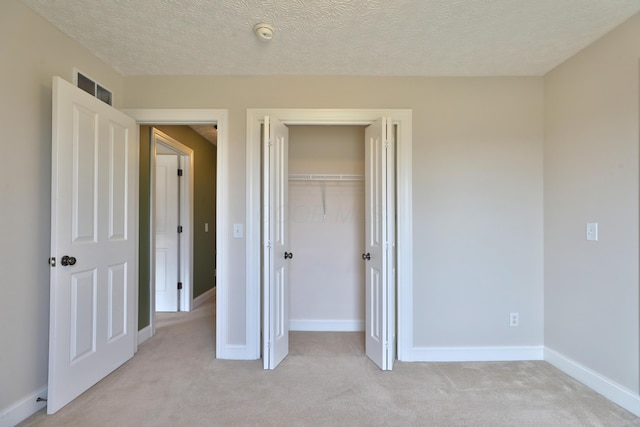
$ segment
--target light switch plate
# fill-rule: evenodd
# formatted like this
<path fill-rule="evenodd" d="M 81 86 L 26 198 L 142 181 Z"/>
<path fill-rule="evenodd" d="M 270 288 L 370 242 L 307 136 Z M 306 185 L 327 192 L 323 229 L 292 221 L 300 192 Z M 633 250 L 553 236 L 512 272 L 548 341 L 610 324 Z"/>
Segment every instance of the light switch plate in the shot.
<path fill-rule="evenodd" d="M 236 238 L 242 238 L 243 236 L 243 228 L 242 224 L 233 224 L 233 237 Z"/>
<path fill-rule="evenodd" d="M 587 223 L 586 226 L 586 239 L 589 241 L 597 241 L 598 239 L 598 223 Z"/>

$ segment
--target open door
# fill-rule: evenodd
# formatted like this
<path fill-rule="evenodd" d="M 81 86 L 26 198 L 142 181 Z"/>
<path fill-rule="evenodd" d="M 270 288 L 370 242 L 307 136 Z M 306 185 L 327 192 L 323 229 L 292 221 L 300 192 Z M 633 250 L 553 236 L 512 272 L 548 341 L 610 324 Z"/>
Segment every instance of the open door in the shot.
<path fill-rule="evenodd" d="M 51 221 L 49 370 L 47 413 L 54 413 L 133 356 L 136 342 L 137 266 L 137 209 L 138 141 L 135 121 L 117 110 L 58 77 L 54 77 L 53 86 L 52 185 Z"/>
<path fill-rule="evenodd" d="M 365 226 L 365 252 L 362 259 L 366 262 L 365 283 L 365 347 L 367 356 L 383 370 L 391 370 L 393 366 L 395 343 L 395 284 L 394 239 L 395 231 L 394 184 L 394 140 L 391 120 L 381 118 L 365 129 L 365 209 L 366 213 Z"/>
<path fill-rule="evenodd" d="M 155 234 L 155 310 L 162 312 L 174 312 L 179 311 L 180 252 L 180 235 L 179 231 L 180 219 L 180 202 L 179 197 L 180 189 L 179 180 L 180 160 L 178 154 L 157 154 L 155 169 L 155 216 L 154 220 Z M 152 143 L 157 144 L 155 134 Z"/>
<path fill-rule="evenodd" d="M 267 115 L 264 119 L 263 140 L 263 183 L 264 187 L 263 216 L 263 294 L 263 328 L 264 332 L 263 347 L 264 369 L 273 369 L 287 356 L 289 348 L 289 279 L 288 262 L 294 255 L 288 251 L 288 128 L 278 120 L 271 120 Z"/>

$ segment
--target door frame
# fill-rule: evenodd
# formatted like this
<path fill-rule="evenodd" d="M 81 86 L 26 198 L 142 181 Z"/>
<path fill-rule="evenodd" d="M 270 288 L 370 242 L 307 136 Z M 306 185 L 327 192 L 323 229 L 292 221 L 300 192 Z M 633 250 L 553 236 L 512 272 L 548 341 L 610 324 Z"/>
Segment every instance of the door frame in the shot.
<path fill-rule="evenodd" d="M 246 320 L 247 354 L 256 359 L 261 358 L 261 224 L 261 127 L 265 116 L 277 119 L 286 125 L 369 125 L 381 117 L 389 117 L 397 128 L 396 141 L 396 162 L 397 256 L 396 302 L 397 306 L 397 322 L 396 327 L 397 359 L 402 360 L 408 356 L 413 344 L 413 274 L 412 203 L 412 110 L 408 109 L 268 109 L 247 109 L 247 129 L 246 150 L 247 162 L 246 273 L 247 283 L 246 302 Z"/>
<path fill-rule="evenodd" d="M 216 150 L 217 158 L 216 204 L 218 208 L 216 212 L 216 321 L 216 357 L 223 358 L 227 346 L 227 323 L 229 283 L 228 278 L 228 256 L 230 242 L 222 231 L 228 229 L 228 222 L 227 209 L 221 208 L 228 204 L 229 196 L 228 183 L 228 109 L 146 109 L 121 109 L 124 113 L 135 119 L 139 129 L 139 125 L 191 125 L 195 124 L 214 125 L 218 126 Z M 139 343 L 151 337 L 155 331 L 155 306 L 150 304 L 150 326 L 147 333 L 139 332 L 140 336 Z M 155 284 L 149 282 L 150 299 L 154 305 Z M 136 305 L 136 314 L 139 309 Z"/>
<path fill-rule="evenodd" d="M 183 171 L 183 179 L 179 180 L 180 194 L 179 206 L 180 216 L 180 223 L 183 227 L 183 237 L 179 241 L 180 277 L 183 283 L 183 291 L 180 297 L 179 307 L 180 311 L 191 311 L 193 298 L 193 284 L 194 200 L 194 151 L 180 142 L 151 125 L 150 130 L 150 151 L 149 155 L 150 181 L 150 201 L 149 205 L 150 225 L 150 280 L 153 288 L 151 305 L 155 311 L 156 306 L 155 247 L 156 240 L 155 236 L 156 188 L 155 180 L 156 174 L 157 148 L 152 134 L 155 129 L 163 140 L 158 142 L 176 153 L 179 159 L 179 164 Z M 154 321 L 150 323 L 153 336 L 155 333 L 155 316 L 152 316 Z"/>

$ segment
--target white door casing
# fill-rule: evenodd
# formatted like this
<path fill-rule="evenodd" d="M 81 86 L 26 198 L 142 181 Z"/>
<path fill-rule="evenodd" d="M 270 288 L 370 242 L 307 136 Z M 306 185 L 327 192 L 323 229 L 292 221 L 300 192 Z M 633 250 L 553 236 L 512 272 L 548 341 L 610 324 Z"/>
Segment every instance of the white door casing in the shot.
<path fill-rule="evenodd" d="M 393 306 L 395 281 L 393 274 L 393 234 L 395 213 L 392 200 L 394 196 L 393 185 L 393 144 L 391 119 L 381 118 L 365 129 L 365 252 L 362 257 L 366 264 L 365 271 L 365 349 L 367 356 L 383 370 L 391 370 L 393 365 L 393 336 L 395 311 Z"/>
<path fill-rule="evenodd" d="M 156 292 L 155 307 L 156 311 L 171 312 L 178 311 L 178 284 L 180 280 L 179 257 L 179 244 L 180 236 L 178 232 L 179 220 L 179 177 L 177 172 L 179 168 L 179 158 L 177 154 L 156 154 L 155 193 L 155 288 Z"/>
<path fill-rule="evenodd" d="M 113 108 L 58 77 L 53 78 L 52 182 L 49 365 L 47 413 L 54 413 L 133 356 L 136 344 L 137 327 L 137 277 L 138 137 L 135 121 Z"/>
<path fill-rule="evenodd" d="M 265 114 L 287 125 L 370 125 L 381 117 L 389 117 L 393 124 L 396 146 L 393 162 L 397 175 L 392 183 L 395 197 L 389 199 L 397 202 L 396 217 L 396 227 L 388 231 L 396 234 L 396 250 L 389 256 L 395 264 L 391 272 L 395 278 L 397 285 L 397 297 L 392 286 L 388 290 L 392 296 L 389 300 L 392 307 L 398 306 L 397 327 L 397 356 L 399 360 L 413 360 L 413 308 L 412 303 L 413 285 L 412 191 L 412 110 L 384 109 L 267 109 L 247 109 L 247 220 L 246 271 L 247 281 L 246 304 L 246 344 L 234 346 L 236 359 L 260 359 L 262 322 L 260 316 L 261 307 L 262 227 L 261 184 L 261 127 Z M 387 329 L 394 344 L 396 340 L 396 320 L 395 315 L 387 317 Z M 390 344 L 391 351 L 394 355 L 391 360 L 395 359 L 395 346 Z"/>
<path fill-rule="evenodd" d="M 264 270 L 264 302 L 263 306 L 265 335 L 263 352 L 265 369 L 273 369 L 287 356 L 289 347 L 289 276 L 288 233 L 288 128 L 278 120 L 266 116 L 264 120 L 263 143 L 263 167 L 264 203 L 263 214 L 265 223 L 263 240 Z"/>

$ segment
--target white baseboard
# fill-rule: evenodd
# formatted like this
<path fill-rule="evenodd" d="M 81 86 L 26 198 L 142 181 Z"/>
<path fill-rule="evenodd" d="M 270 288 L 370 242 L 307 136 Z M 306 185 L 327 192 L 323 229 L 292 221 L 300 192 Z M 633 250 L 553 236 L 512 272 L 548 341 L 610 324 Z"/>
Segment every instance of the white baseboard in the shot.
<path fill-rule="evenodd" d="M 201 305 L 210 299 L 215 297 L 216 293 L 216 288 L 214 285 L 214 287 L 195 298 L 194 299 L 192 303 L 192 309 L 194 309 Z"/>
<path fill-rule="evenodd" d="M 633 414 L 640 417 L 640 395 L 609 379 L 581 364 L 545 346 L 543 359 L 562 371 Z"/>
<path fill-rule="evenodd" d="M 152 334 L 152 329 L 150 325 L 148 325 L 148 326 L 138 331 L 138 345 L 142 344 L 143 343 L 147 340 L 151 338 Z"/>
<path fill-rule="evenodd" d="M 216 347 L 216 358 L 226 360 L 256 360 L 260 359 L 260 355 L 254 356 L 253 354 L 249 354 L 247 345 L 235 345 L 229 344 L 221 348 Z"/>
<path fill-rule="evenodd" d="M 289 320 L 289 331 L 326 331 L 349 332 L 357 332 L 365 330 L 365 325 L 363 320 Z"/>
<path fill-rule="evenodd" d="M 402 361 L 411 362 L 462 362 L 485 361 L 513 361 L 536 360 L 543 360 L 543 346 L 498 346 L 494 347 L 414 347 L 409 352 L 403 353 Z"/>
<path fill-rule="evenodd" d="M 46 406 L 46 401 L 37 402 L 37 397 L 46 398 L 47 396 L 47 386 L 45 386 L 28 396 L 24 398 L 7 408 L 0 409 L 0 427 L 13 427 Z"/>

